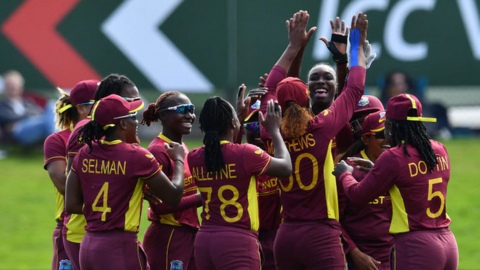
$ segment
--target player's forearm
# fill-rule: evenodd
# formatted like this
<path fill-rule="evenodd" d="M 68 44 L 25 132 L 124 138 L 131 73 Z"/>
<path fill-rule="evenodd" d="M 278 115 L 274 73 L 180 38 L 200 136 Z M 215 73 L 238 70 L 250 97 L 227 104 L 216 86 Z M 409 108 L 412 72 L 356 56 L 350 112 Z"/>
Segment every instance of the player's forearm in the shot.
<path fill-rule="evenodd" d="M 286 177 L 290 176 L 292 171 L 292 167 L 290 155 L 287 149 L 279 130 L 277 130 L 271 134 L 273 144 L 275 153 L 274 157 L 279 160 L 284 164 L 282 164 L 285 169 L 282 175 L 275 175 L 278 177 Z"/>
<path fill-rule="evenodd" d="M 275 65 L 280 67 L 287 72 L 290 68 L 300 49 L 299 47 L 289 44 L 284 52 Z"/>
<path fill-rule="evenodd" d="M 299 79 L 301 72 L 301 66 L 302 64 L 305 47 L 302 47 L 298 52 L 291 65 L 289 69 L 288 70 L 287 77 L 298 77 Z"/>
<path fill-rule="evenodd" d="M 171 181 L 175 188 L 174 191 L 174 195 L 177 196 L 181 196 L 177 198 L 179 199 L 169 203 L 172 206 L 176 207 L 180 202 L 182 197 L 183 197 L 184 184 L 184 164 L 183 160 L 174 160 L 174 164 L 173 175 Z"/>
<path fill-rule="evenodd" d="M 184 197 L 182 197 L 180 203 L 175 207 L 173 207 L 164 203 L 160 203 L 156 205 L 150 204 L 150 207 L 153 212 L 157 215 L 162 215 L 169 214 L 186 210 L 193 207 L 197 208 L 198 207 L 202 206 L 202 202 L 198 195 L 194 194 L 195 195 L 191 195 Z"/>

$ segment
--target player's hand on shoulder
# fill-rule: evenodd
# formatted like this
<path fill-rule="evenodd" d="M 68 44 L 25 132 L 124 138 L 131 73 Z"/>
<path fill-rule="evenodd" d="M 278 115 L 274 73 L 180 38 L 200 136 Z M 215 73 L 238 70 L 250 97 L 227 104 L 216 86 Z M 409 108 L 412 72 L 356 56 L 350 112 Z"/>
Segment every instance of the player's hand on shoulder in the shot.
<path fill-rule="evenodd" d="M 181 160 L 182 162 L 184 161 L 185 153 L 185 152 L 182 145 L 178 143 L 174 142 L 170 142 L 169 144 L 165 143 L 165 147 L 169 156 L 172 160 Z"/>

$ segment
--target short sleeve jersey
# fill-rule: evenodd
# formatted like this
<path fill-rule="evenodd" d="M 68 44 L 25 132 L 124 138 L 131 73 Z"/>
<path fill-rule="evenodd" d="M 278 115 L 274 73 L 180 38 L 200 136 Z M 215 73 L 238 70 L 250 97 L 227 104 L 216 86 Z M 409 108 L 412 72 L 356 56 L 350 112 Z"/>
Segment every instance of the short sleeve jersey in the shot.
<path fill-rule="evenodd" d="M 203 203 L 202 224 L 209 225 L 231 226 L 250 230 L 254 231 L 258 231 L 259 225 L 259 215 L 257 191 L 257 176 L 264 174 L 270 165 L 271 157 L 257 146 L 246 144 L 239 145 L 225 141 L 221 141 L 225 166 L 220 172 L 207 172 L 204 155 L 205 151 L 205 146 L 193 149 L 188 155 L 188 161 L 192 175 L 201 193 Z"/>
<path fill-rule="evenodd" d="M 160 172 L 159 166 L 152 154 L 142 147 L 117 140 L 109 142 L 93 143 L 93 148 L 91 154 L 88 145 L 81 149 L 75 158 L 72 167 L 72 171 L 76 172 L 81 183 L 84 201 L 84 215 L 87 221 L 86 231 L 94 232 L 120 230 L 138 232 L 142 207 L 144 179 L 149 179 Z"/>
<path fill-rule="evenodd" d="M 156 221 L 162 224 L 166 224 L 178 226 L 185 225 L 195 228 L 199 228 L 200 225 L 198 219 L 197 210 L 198 200 L 196 198 L 186 205 L 181 205 L 186 203 L 186 200 L 182 200 L 180 204 L 177 207 L 173 208 L 162 203 L 148 209 L 148 219 L 152 221 Z M 174 162 L 169 157 L 163 143 L 169 143 L 172 141 L 161 133 L 160 135 L 153 140 L 147 149 L 152 153 L 159 164 L 161 169 L 170 180 L 173 176 Z M 184 190 L 183 197 L 194 196 L 197 192 L 197 187 L 191 175 L 186 156 L 185 155 L 184 164 Z M 186 155 L 189 153 L 187 146 L 183 143 L 182 145 Z"/>
<path fill-rule="evenodd" d="M 366 70 L 362 67 L 356 66 L 351 69 L 346 88 L 330 107 L 312 118 L 308 124 L 305 134 L 295 139 L 283 138 L 291 157 L 293 171 L 291 176 L 287 178 L 279 178 L 279 184 L 281 191 L 282 217 L 288 220 L 300 220 L 304 221 L 330 219 L 339 220 L 340 211 L 336 180 L 332 173 L 334 166 L 332 152 L 333 138 L 348 122 L 352 115 L 355 107 L 363 94 Z M 272 153 L 272 142 L 263 128 L 261 136 L 265 143 L 268 153 Z"/>
<path fill-rule="evenodd" d="M 61 160 L 65 161 L 66 165 L 67 145 L 68 139 L 71 133 L 71 129 L 67 129 L 62 131 L 52 134 L 48 136 L 44 143 L 44 169 L 47 170 L 47 165 L 54 161 Z M 56 204 L 55 219 L 57 222 L 62 221 L 65 215 L 64 206 L 64 197 L 55 187 L 56 199 Z"/>
<path fill-rule="evenodd" d="M 84 143 L 79 140 L 78 137 L 80 129 L 87 123 L 92 119 L 88 117 L 88 118 L 83 119 L 76 124 L 75 127 L 71 133 L 68 140 L 67 147 L 67 157 L 75 157 L 75 156 L 78 152 L 84 145 Z"/>
<path fill-rule="evenodd" d="M 392 208 L 390 196 L 387 191 L 365 204 L 356 204 L 350 201 L 347 202 L 343 217 L 341 217 L 341 226 L 347 231 L 349 236 L 360 250 L 365 253 L 370 254 L 369 251 L 376 248 L 382 248 L 393 245 L 393 237 L 389 233 L 390 222 L 392 214 Z M 365 172 L 361 171 L 354 166 L 353 176 L 358 182 L 362 181 L 366 174 Z M 369 160 L 364 149 L 361 152 L 353 156 Z"/>
<path fill-rule="evenodd" d="M 359 184 L 350 173 L 346 172 L 339 177 L 348 198 L 355 203 L 367 203 L 387 191 L 390 193 L 392 205 L 392 217 L 389 230 L 391 234 L 403 233 L 412 231 L 447 227 L 451 222 L 446 212 L 446 205 L 447 187 L 450 176 L 450 160 L 446 149 L 441 143 L 431 140 L 431 144 L 436 156 L 438 164 L 431 173 L 423 159 L 416 149 L 410 145 L 406 145 L 410 156 L 405 154 L 403 145 L 387 150 L 380 156 L 371 170 Z"/>

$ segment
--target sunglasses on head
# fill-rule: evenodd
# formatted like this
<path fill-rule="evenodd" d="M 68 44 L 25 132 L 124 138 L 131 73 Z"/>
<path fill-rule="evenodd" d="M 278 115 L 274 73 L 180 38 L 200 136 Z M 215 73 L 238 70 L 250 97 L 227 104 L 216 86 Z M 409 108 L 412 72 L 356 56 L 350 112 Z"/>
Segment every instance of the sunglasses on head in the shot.
<path fill-rule="evenodd" d="M 260 126 L 259 122 L 251 122 L 249 123 L 245 123 L 244 126 L 247 131 L 251 131 L 256 132 L 260 130 Z"/>
<path fill-rule="evenodd" d="M 139 97 L 132 98 L 126 97 L 121 97 L 124 99 L 129 102 L 138 101 L 136 100 L 141 100 L 141 98 Z"/>
<path fill-rule="evenodd" d="M 193 114 L 195 109 L 195 106 L 192 104 L 182 104 L 184 105 L 179 105 L 160 110 L 161 111 L 170 110 L 174 110 L 176 113 L 181 114 L 185 114 L 189 113 Z"/>

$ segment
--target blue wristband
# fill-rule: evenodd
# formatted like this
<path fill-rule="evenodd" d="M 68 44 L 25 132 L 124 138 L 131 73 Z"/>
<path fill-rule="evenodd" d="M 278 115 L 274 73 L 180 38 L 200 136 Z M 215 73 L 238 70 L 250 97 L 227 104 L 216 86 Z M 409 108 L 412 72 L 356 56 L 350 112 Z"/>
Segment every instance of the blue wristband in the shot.
<path fill-rule="evenodd" d="M 350 31 L 351 52 L 351 60 L 350 67 L 357 66 L 358 66 L 358 54 L 360 39 L 360 33 L 359 29 L 354 29 Z"/>

